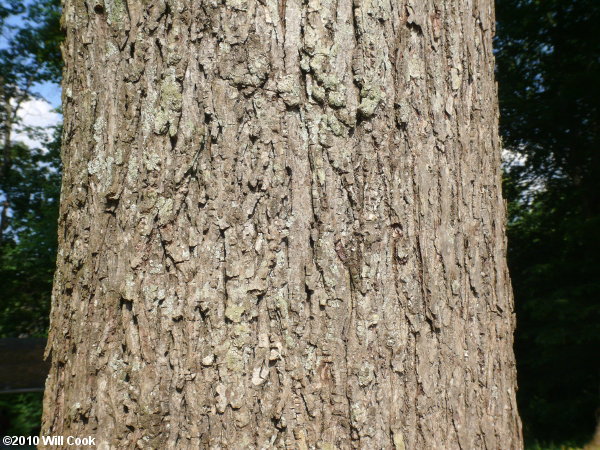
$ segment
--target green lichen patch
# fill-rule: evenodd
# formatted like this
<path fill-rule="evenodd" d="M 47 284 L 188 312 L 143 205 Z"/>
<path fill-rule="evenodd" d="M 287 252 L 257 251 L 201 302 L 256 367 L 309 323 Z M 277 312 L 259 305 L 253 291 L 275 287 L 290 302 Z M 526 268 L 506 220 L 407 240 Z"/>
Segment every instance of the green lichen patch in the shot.
<path fill-rule="evenodd" d="M 119 25 L 123 23 L 125 18 L 127 14 L 125 5 L 123 0 L 105 0 L 105 6 L 107 14 L 107 22 L 111 25 Z"/>
<path fill-rule="evenodd" d="M 328 95 L 328 104 L 332 107 L 337 108 L 341 108 L 345 106 L 346 100 L 346 96 L 344 90 L 339 90 L 337 91 L 329 92 Z"/>
<path fill-rule="evenodd" d="M 166 109 L 173 111 L 181 111 L 183 99 L 181 89 L 181 84 L 175 80 L 174 75 L 170 75 L 162 82 L 160 92 L 160 98 L 161 106 Z"/>
<path fill-rule="evenodd" d="M 373 116 L 377 107 L 382 100 L 383 94 L 381 90 L 378 86 L 370 85 L 365 85 L 361 90 L 361 102 L 358 108 L 358 111 L 360 115 L 366 118 L 369 118 Z"/>
<path fill-rule="evenodd" d="M 166 133 L 169 127 L 169 116 L 167 112 L 163 110 L 157 111 L 154 121 L 154 132 L 160 135 Z"/>
<path fill-rule="evenodd" d="M 180 82 L 176 78 L 173 70 L 162 82 L 160 87 L 159 102 L 159 108 L 155 115 L 154 122 L 154 132 L 157 134 L 164 134 L 168 131 L 169 135 L 173 136 L 177 133 L 179 120 L 181 113 L 183 104 L 182 87 Z"/>
<path fill-rule="evenodd" d="M 244 312 L 245 312 L 245 308 L 244 305 L 240 304 L 238 305 L 229 305 L 226 307 L 225 314 L 226 318 L 230 320 L 235 323 L 239 323 Z"/>
<path fill-rule="evenodd" d="M 343 136 L 345 131 L 345 127 L 344 126 L 334 115 L 331 114 L 326 116 L 326 122 L 328 127 L 332 132 L 335 136 Z"/>
<path fill-rule="evenodd" d="M 326 93 L 324 88 L 315 83 L 312 86 L 311 92 L 310 93 L 312 98 L 319 103 L 323 103 L 325 101 Z"/>

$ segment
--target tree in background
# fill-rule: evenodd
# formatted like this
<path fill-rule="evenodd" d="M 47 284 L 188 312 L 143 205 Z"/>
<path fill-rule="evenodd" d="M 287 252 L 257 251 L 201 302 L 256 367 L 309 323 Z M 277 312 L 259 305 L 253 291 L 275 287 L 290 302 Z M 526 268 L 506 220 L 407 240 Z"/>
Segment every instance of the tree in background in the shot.
<path fill-rule="evenodd" d="M 59 23 L 59 0 L 38 0 L 27 7 L 20 1 L 5 1 L 0 4 L 0 33 L 2 37 L 0 52 L 0 145 L 1 149 L 0 176 L 0 337 L 45 336 L 47 331 L 52 276 L 55 268 L 56 242 L 56 229 L 60 183 L 60 127 L 49 138 L 47 130 L 25 126 L 20 117 L 20 109 L 29 101 L 38 97 L 34 92 L 40 82 L 59 82 L 61 67 L 59 45 L 61 38 Z M 36 393 L 0 395 L 0 434 L 31 435 L 39 430 L 41 410 L 41 393 Z M 17 130 L 40 144 L 30 147 L 14 138 Z"/>
<path fill-rule="evenodd" d="M 59 47 L 60 39 L 58 0 L 41 0 L 25 9 L 20 2 L 12 1 L 0 5 L 0 23 L 5 41 L 0 51 L 0 144 L 3 150 L 0 165 L 0 278 L 4 280 L 2 289 L 3 301 L 0 305 L 0 336 L 45 335 L 47 327 L 47 313 L 49 302 L 49 290 L 55 262 L 56 232 L 60 176 L 60 130 L 56 130 L 51 139 L 43 129 L 24 126 L 20 118 L 20 110 L 27 101 L 39 97 L 34 90 L 40 82 L 59 82 L 61 68 Z M 17 130 L 28 135 L 40 144 L 32 148 L 13 138 Z M 9 26 L 7 20 L 12 16 L 18 16 L 21 24 Z"/>
<path fill-rule="evenodd" d="M 509 201 L 509 262 L 516 300 L 517 316 L 516 348 L 519 384 L 519 401 L 526 439 L 561 442 L 566 440 L 585 441 L 594 430 L 595 412 L 599 406 L 600 292 L 600 124 L 600 40 L 598 32 L 600 21 L 600 2 L 593 0 L 499 0 L 497 4 L 498 32 L 496 43 L 501 112 L 501 129 L 504 145 L 517 160 L 506 168 L 505 193 Z"/>

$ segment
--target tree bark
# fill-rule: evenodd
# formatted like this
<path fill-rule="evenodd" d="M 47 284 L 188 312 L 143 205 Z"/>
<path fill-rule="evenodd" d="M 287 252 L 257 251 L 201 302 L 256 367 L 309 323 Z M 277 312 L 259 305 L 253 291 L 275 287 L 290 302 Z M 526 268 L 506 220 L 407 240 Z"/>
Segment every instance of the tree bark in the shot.
<path fill-rule="evenodd" d="M 64 177 L 61 206 L 59 251 L 48 348 L 53 365 L 47 382 L 42 434 L 95 436 L 99 448 L 277 448 L 506 449 L 523 447 L 515 397 L 515 366 L 512 348 L 514 321 L 511 287 L 507 271 L 492 40 L 494 21 L 492 0 L 458 1 L 200 0 L 65 0 Z"/>

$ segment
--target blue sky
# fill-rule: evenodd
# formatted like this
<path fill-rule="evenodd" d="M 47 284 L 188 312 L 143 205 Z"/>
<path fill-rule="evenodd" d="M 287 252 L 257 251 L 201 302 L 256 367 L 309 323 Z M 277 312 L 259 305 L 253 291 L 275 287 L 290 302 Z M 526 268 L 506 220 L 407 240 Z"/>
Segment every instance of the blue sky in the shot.
<path fill-rule="evenodd" d="M 53 83 L 46 82 L 35 86 L 35 91 L 51 104 L 53 108 L 59 107 L 61 103 L 61 89 L 60 85 Z"/>
<path fill-rule="evenodd" d="M 33 98 L 23 103 L 20 108 L 18 115 L 22 120 L 23 125 L 28 126 L 47 127 L 49 138 L 52 132 L 51 128 L 62 120 L 61 115 L 54 110 L 61 105 L 61 88 L 59 84 L 48 82 L 34 84 L 32 88 L 33 93 L 38 94 L 41 98 Z M 0 48 L 6 48 L 15 28 L 19 28 L 27 25 L 22 15 L 13 15 L 7 19 L 0 35 Z M 18 126 L 15 130 L 13 137 L 14 140 L 22 142 L 31 147 L 39 145 L 39 141 L 33 140 L 25 133 L 21 131 L 22 127 Z M 32 1 L 25 1 L 24 4 L 29 5 Z M 5 5 L 4 1 L 0 0 Z"/>
<path fill-rule="evenodd" d="M 33 92 L 40 95 L 51 104 L 53 108 L 60 106 L 61 100 L 61 89 L 60 85 L 53 83 L 48 82 L 44 83 L 39 83 L 33 86 Z M 7 45 L 12 33 L 10 27 L 21 27 L 26 26 L 26 22 L 23 19 L 23 15 L 12 15 L 6 21 L 6 26 L 1 35 L 0 36 L 0 48 L 6 48 Z M 31 0 L 26 0 L 22 2 L 26 6 L 28 6 L 32 3 Z M 5 4 L 4 0 L 0 0 L 1 4 Z"/>

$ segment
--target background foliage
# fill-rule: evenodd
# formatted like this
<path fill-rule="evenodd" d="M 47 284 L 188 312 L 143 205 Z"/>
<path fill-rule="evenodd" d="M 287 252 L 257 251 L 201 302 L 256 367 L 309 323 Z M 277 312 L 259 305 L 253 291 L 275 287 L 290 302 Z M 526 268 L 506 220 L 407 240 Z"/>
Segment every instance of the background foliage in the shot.
<path fill-rule="evenodd" d="M 600 301 L 600 199 L 599 122 L 600 92 L 600 39 L 596 28 L 600 22 L 600 3 L 596 0 L 497 0 L 497 27 L 496 50 L 501 113 L 501 132 L 506 152 L 504 192 L 508 202 L 509 263 L 514 287 L 518 326 L 516 344 L 519 384 L 519 404 L 527 442 L 534 448 L 557 448 L 563 443 L 580 444 L 591 438 L 596 422 L 595 414 L 600 403 Z M 0 167 L 0 279 L 2 283 L 0 309 L 0 337 L 42 335 L 46 333 L 51 284 L 56 250 L 56 227 L 60 179 L 60 130 L 33 149 L 10 138 L 16 128 L 23 127 L 17 112 L 20 105 L 35 96 L 32 88 L 44 82 L 59 82 L 61 67 L 59 44 L 61 40 L 59 0 L 32 0 L 27 4 L 14 0 L 0 0 L 0 129 L 2 156 Z M 0 395 L 0 427 L 4 434 L 35 434 L 39 426 L 41 394 L 20 394 L 16 396 Z M 28 133 L 40 135 L 40 130 L 28 129 Z"/>
<path fill-rule="evenodd" d="M 18 112 L 24 103 L 36 97 L 33 88 L 43 82 L 59 82 L 61 68 L 59 44 L 61 40 L 59 23 L 60 13 L 58 0 L 39 0 L 27 7 L 21 2 L 10 0 L 0 4 L 0 31 L 5 45 L 0 50 L 0 133 L 2 149 L 2 159 L 0 165 L 0 277 L 2 284 L 0 311 L 0 337 L 31 335 L 43 336 L 46 332 L 48 321 L 49 296 L 55 261 L 56 245 L 56 227 L 60 186 L 60 130 L 55 130 L 50 140 L 43 131 L 23 124 Z M 40 144 L 32 149 L 13 138 L 18 129 Z M 18 19 L 18 25 L 7 23 L 9 18 Z"/>
<path fill-rule="evenodd" d="M 2 155 L 0 169 L 0 337 L 44 336 L 47 331 L 51 288 L 56 252 L 56 228 L 60 187 L 60 127 L 51 132 L 26 125 L 21 118 L 20 111 L 27 102 L 37 98 L 34 90 L 43 83 L 60 82 L 61 60 L 59 45 L 62 38 L 59 25 L 60 11 L 58 0 L 37 0 L 28 4 L 15 0 L 2 0 L 0 4 L 0 146 Z M 34 435 L 39 433 L 42 393 L 21 393 L 17 394 L 0 394 L 0 435 Z M 39 144 L 29 147 L 15 138 L 17 131 Z"/>
<path fill-rule="evenodd" d="M 600 304 L 598 296 L 600 289 L 600 147 L 600 40 L 598 32 L 600 21 L 600 2 L 593 0 L 497 0 L 497 77 L 499 85 L 502 137 L 509 156 L 505 174 L 504 193 L 509 203 L 509 262 L 515 295 L 517 315 L 516 352 L 519 383 L 518 399 L 526 438 L 530 441 L 565 441 L 586 442 L 594 429 L 597 409 L 600 405 Z"/>

